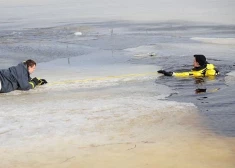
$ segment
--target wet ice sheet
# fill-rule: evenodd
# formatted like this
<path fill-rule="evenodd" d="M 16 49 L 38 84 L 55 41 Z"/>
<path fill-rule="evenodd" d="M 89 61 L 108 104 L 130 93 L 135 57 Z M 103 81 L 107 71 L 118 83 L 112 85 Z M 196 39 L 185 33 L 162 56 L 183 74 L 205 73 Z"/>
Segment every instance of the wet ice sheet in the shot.
<path fill-rule="evenodd" d="M 118 126 L 125 128 L 127 126 L 121 126 L 127 121 L 144 116 L 148 116 L 156 110 L 160 113 L 168 113 L 167 110 L 164 112 L 159 110 L 168 106 L 176 106 L 176 109 L 185 109 L 176 103 L 166 103 L 157 99 L 164 99 L 164 95 L 154 91 L 155 86 L 142 83 L 145 87 L 127 84 L 120 87 L 100 90 L 91 89 L 84 91 L 75 90 L 69 91 L 61 91 L 44 93 L 22 94 L 17 96 L 11 95 L 5 98 L 3 110 L 1 110 L 1 141 L 2 147 L 7 146 L 21 146 L 25 144 L 30 144 L 33 138 L 36 142 L 39 137 L 58 137 L 76 136 L 85 138 L 81 144 L 94 143 L 92 136 L 97 135 L 97 138 L 105 139 L 105 133 L 109 137 L 115 134 L 116 127 L 120 129 Z M 107 139 L 97 142 L 100 143 L 104 143 L 113 142 Z M 160 86 L 161 90 L 165 93 L 167 92 L 167 88 Z M 125 142 L 132 138 L 127 135 Z M 146 91 L 151 87 L 153 88 L 152 92 Z M 14 105 L 10 104 L 10 99 L 14 101 Z M 117 136 L 115 141 L 119 141 Z M 139 127 L 136 131 L 143 128 Z M 184 104 L 190 107 L 191 105 Z M 185 112 L 181 111 L 183 115 Z"/>
<path fill-rule="evenodd" d="M 76 57 L 64 59 L 60 59 L 52 61 L 46 63 L 38 64 L 36 72 L 32 75 L 41 78 L 45 78 L 49 83 L 38 90 L 61 90 L 65 89 L 66 90 L 84 88 L 91 88 L 111 86 L 119 85 L 125 83 L 136 81 L 155 80 L 159 75 L 156 71 L 160 69 L 160 67 L 151 65 L 147 65 L 131 64 L 129 61 L 130 57 L 126 56 L 121 52 L 112 53 L 112 51 L 104 51 L 100 50 L 96 52 L 88 55 L 84 55 Z"/>
<path fill-rule="evenodd" d="M 101 89 L 80 89 L 40 92 L 30 92 L 13 95 L 9 94 L 0 97 L 0 101 L 3 103 L 0 112 L 0 137 L 1 164 L 5 167 L 40 167 L 45 167 L 50 168 L 67 166 L 72 167 L 83 165 L 83 167 L 89 167 L 96 163 L 98 167 L 104 167 L 115 163 L 115 166 L 121 166 L 130 165 L 129 167 L 141 166 L 149 163 L 151 168 L 160 165 L 167 167 L 172 164 L 181 167 L 187 165 L 191 167 L 199 167 L 208 168 L 212 165 L 219 166 L 233 167 L 234 150 L 233 141 L 229 142 L 225 139 L 214 136 L 212 133 L 207 131 L 202 123 L 195 106 L 189 103 L 180 103 L 165 101 L 166 93 L 171 93 L 171 90 L 165 86 L 159 85 L 155 85 L 148 81 L 140 81 L 132 83 L 124 83 L 116 87 L 108 87 Z M 126 157 L 134 158 L 135 161 L 126 159 Z M 142 161 L 145 157 L 148 161 L 146 162 Z M 202 157 L 202 153 L 207 153 Z"/>
<path fill-rule="evenodd" d="M 156 86 L 153 81 L 159 76 L 156 72 L 157 67 L 150 65 L 134 65 L 124 61 L 121 64 L 118 60 L 124 60 L 121 55 L 115 59 L 110 56 L 110 51 L 100 51 L 93 54 L 70 58 L 69 63 L 67 59 L 60 59 L 45 63 L 37 64 L 37 71 L 33 75 L 44 78 L 48 81 L 48 84 L 26 92 L 19 91 L 15 91 L 1 95 L 4 106 L 1 110 L 1 134 L 8 135 L 4 133 L 10 132 L 10 137 L 1 137 L 2 146 L 20 145 L 22 143 L 29 143 L 27 139 L 32 135 L 38 137 L 52 135 L 56 128 L 56 136 L 64 136 L 76 134 L 78 135 L 87 134 L 92 134 L 95 127 L 88 118 L 109 118 L 112 120 L 113 115 L 121 116 L 120 120 L 124 118 L 128 118 L 132 116 L 139 115 L 137 111 L 145 111 L 145 102 L 148 109 L 153 105 L 157 103 L 153 100 L 163 99 L 172 92 L 169 88 L 161 85 Z M 24 138 L 17 143 L 20 133 Z M 87 131 L 84 125 L 93 127 Z M 164 103 L 159 103 L 155 108 L 161 107 Z M 140 109 L 135 109 L 138 104 Z M 137 101 L 134 103 L 134 98 Z M 126 113 L 127 110 L 130 114 Z M 8 141 L 4 140 L 12 139 Z"/>
<path fill-rule="evenodd" d="M 31 58 L 39 62 L 49 61 L 58 58 L 69 58 L 92 53 L 94 54 L 100 50 L 110 51 L 110 56 L 113 56 L 118 61 L 122 61 L 119 57 L 122 50 L 129 59 L 131 55 L 136 57 L 133 59 L 139 59 L 144 58 L 141 63 L 157 63 L 158 60 L 150 57 L 155 56 L 177 56 L 191 56 L 196 53 L 202 53 L 209 58 L 224 59 L 230 59 L 233 57 L 234 49 L 233 45 L 221 45 L 210 43 L 203 43 L 192 39 L 196 37 L 205 38 L 204 36 L 215 37 L 221 39 L 235 36 L 234 35 L 234 26 L 202 24 L 179 22 L 171 22 L 149 23 L 144 24 L 131 22 L 118 22 L 79 23 L 60 25 L 54 27 L 18 30 L 4 30 L 0 32 L 0 42 L 1 58 L 4 58 L 0 64 L 2 68 L 6 68 L 24 60 Z M 82 36 L 75 36 L 75 32 L 81 32 Z"/>

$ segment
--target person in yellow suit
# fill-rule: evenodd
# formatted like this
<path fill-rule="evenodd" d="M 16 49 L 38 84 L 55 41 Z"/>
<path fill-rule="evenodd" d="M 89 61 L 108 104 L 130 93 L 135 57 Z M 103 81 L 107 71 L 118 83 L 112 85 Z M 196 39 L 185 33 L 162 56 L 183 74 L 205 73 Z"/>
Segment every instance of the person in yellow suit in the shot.
<path fill-rule="evenodd" d="M 193 64 L 194 68 L 190 71 L 186 72 L 168 72 L 164 70 L 159 70 L 158 73 L 164 74 L 166 76 L 186 77 L 189 76 L 199 77 L 203 77 L 208 76 L 208 77 L 215 76 L 219 74 L 219 72 L 215 67 L 214 65 L 209 63 L 206 61 L 206 57 L 203 55 L 198 54 L 194 55 L 194 60 Z"/>

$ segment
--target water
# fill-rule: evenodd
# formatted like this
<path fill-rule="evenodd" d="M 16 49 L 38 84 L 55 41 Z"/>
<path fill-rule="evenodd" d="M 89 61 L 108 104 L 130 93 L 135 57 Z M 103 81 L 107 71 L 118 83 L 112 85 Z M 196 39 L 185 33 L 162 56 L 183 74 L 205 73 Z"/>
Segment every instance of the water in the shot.
<path fill-rule="evenodd" d="M 37 1 L 29 2 L 24 0 L 17 3 L 13 1 L 0 1 L 0 12 L 0 51 L 1 55 L 0 68 L 6 68 L 29 58 L 33 59 L 38 62 L 36 71 L 32 76 L 48 79 L 48 84 L 27 92 L 17 91 L 0 95 L 1 108 L 0 113 L 0 140 L 1 162 L 0 167 L 136 167 L 155 166 L 168 167 L 234 167 L 235 144 L 234 115 L 234 80 L 235 26 L 231 24 L 234 19 L 233 8 L 235 2 L 206 1 L 200 2 L 179 1 L 175 2 L 167 1 L 131 1 L 125 2 L 100 1 L 91 3 L 71 0 L 65 3 L 61 1 Z M 175 78 L 165 77 L 155 72 L 160 69 L 165 69 L 170 71 L 191 69 L 193 57 L 197 53 L 205 54 L 209 62 L 214 63 L 222 73 L 214 79 L 206 79 L 202 82 L 191 78 Z M 197 88 L 206 88 L 207 92 L 198 94 L 194 93 Z M 184 3 L 184 12 L 180 10 Z"/>

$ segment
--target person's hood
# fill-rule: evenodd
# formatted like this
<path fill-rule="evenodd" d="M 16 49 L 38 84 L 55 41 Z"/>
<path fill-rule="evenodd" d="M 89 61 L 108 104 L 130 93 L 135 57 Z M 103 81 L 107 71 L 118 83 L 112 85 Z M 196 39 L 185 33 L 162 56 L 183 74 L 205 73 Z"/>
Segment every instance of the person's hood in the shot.
<path fill-rule="evenodd" d="M 204 55 L 197 54 L 193 56 L 195 57 L 195 59 L 199 64 L 201 66 L 205 65 L 207 63 L 206 58 Z"/>

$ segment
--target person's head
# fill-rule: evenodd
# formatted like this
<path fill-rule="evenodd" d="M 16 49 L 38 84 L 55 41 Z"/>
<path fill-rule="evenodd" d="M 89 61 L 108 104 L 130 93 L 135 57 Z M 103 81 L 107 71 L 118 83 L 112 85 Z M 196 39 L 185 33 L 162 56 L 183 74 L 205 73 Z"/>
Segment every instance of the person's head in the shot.
<path fill-rule="evenodd" d="M 24 63 L 27 67 L 29 74 L 32 74 L 35 70 L 36 66 L 36 62 L 30 59 L 24 62 Z"/>
<path fill-rule="evenodd" d="M 207 63 L 206 58 L 204 55 L 203 55 L 198 54 L 194 55 L 194 64 L 193 62 L 194 67 L 199 67 L 205 65 Z"/>

